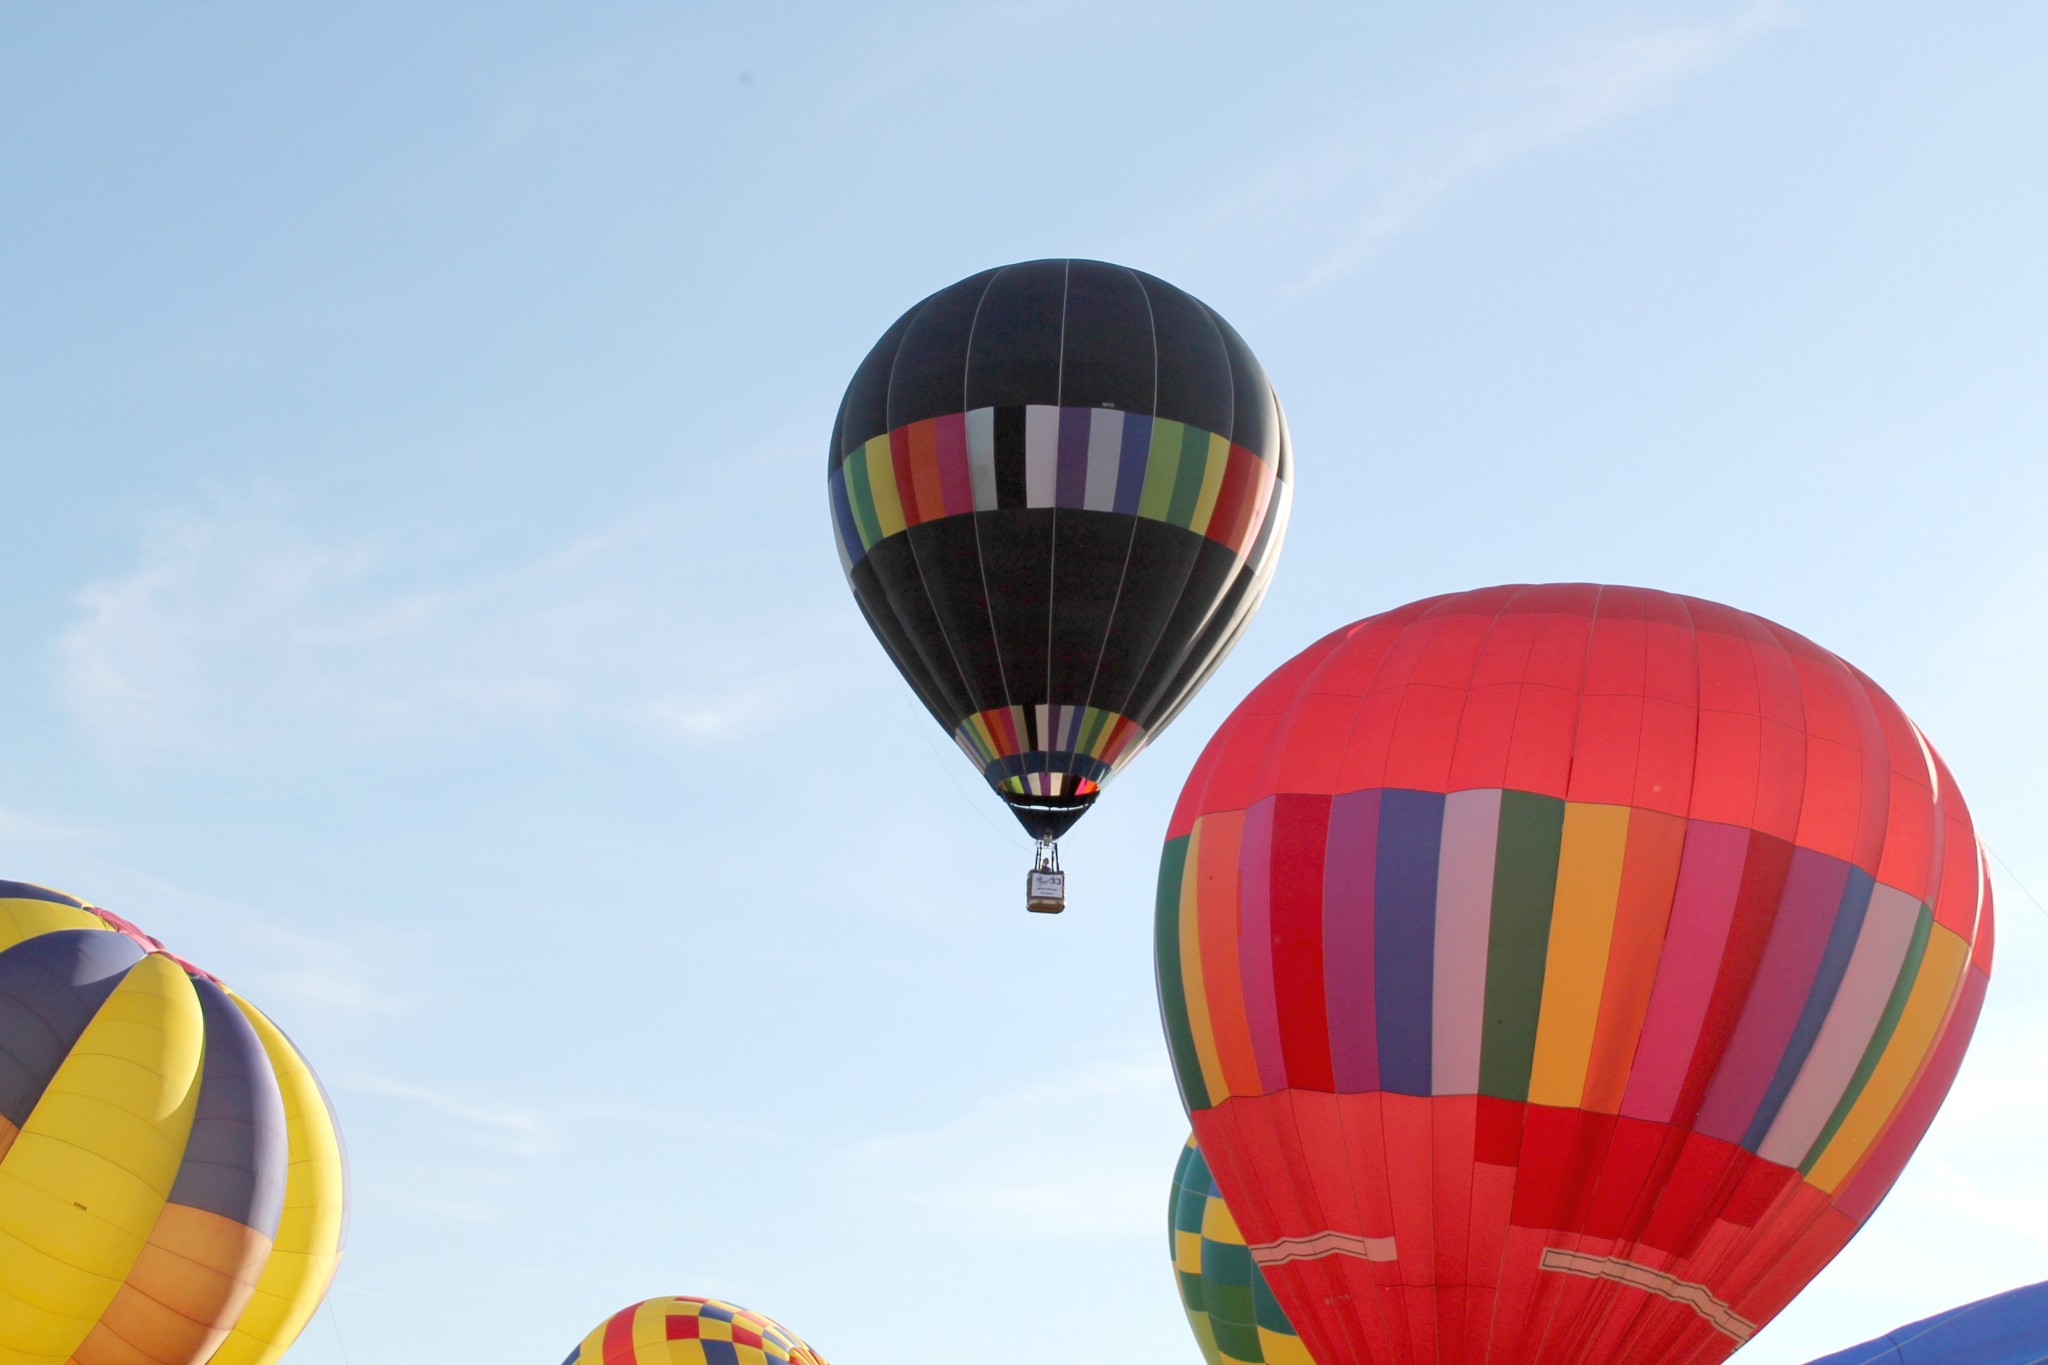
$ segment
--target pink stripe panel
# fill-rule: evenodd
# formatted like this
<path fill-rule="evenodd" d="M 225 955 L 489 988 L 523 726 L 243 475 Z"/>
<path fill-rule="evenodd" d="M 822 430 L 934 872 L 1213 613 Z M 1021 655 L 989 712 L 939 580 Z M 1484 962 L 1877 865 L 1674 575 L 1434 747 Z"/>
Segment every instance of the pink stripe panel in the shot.
<path fill-rule="evenodd" d="M 1374 937 L 1375 875 L 1381 790 L 1373 789 L 1338 795 L 1332 799 L 1325 859 L 1323 922 L 1324 987 L 1334 1085 L 1337 1093 L 1358 1093 L 1379 1089 Z"/>
<path fill-rule="evenodd" d="M 1920 912 L 1920 903 L 1894 888 L 1879 886 L 1874 890 L 1859 938 L 1834 1001 L 1802 1069 L 1757 1153 L 1764 1159 L 1788 1166 L 1798 1166 L 1833 1112 L 1869 1044 L 1897 979 Z"/>
<path fill-rule="evenodd" d="M 1250 1037 L 1263 1093 L 1285 1087 L 1285 1069 L 1275 994 L 1271 926 L 1271 868 L 1276 800 L 1269 796 L 1247 811 L 1240 848 L 1239 955 L 1240 983 Z"/>
<path fill-rule="evenodd" d="M 1660 1122 L 1670 1121 L 1689 1070 L 1722 961 L 1750 838 L 1750 830 L 1701 820 L 1688 825 L 1668 929 L 1656 981 L 1621 1109 L 1625 1116 Z"/>
<path fill-rule="evenodd" d="M 1502 792 L 1498 788 L 1454 792 L 1447 796 L 1439 859 L 1435 931 L 1432 1024 L 1432 1091 L 1435 1095 L 1478 1093 L 1484 1009 L 1485 974 Z"/>
<path fill-rule="evenodd" d="M 1795 849 L 1766 947 L 1735 1030 L 1694 1126 L 1697 1130 L 1732 1143 L 1741 1142 L 1781 1062 L 1813 985 L 1846 887 L 1849 868 L 1845 861 L 1805 848 Z"/>

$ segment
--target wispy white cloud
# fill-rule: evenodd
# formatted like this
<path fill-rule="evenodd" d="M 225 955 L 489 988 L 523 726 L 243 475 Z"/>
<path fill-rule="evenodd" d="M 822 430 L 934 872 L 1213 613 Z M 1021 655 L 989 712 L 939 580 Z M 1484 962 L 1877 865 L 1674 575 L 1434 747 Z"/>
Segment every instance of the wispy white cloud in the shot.
<path fill-rule="evenodd" d="M 844 1158 L 869 1198 L 894 1198 L 906 1209 L 950 1229 L 978 1234 L 1072 1237 L 1157 1235 L 1170 1164 L 1186 1130 L 1165 1059 L 1156 1046 L 1095 1060 L 1023 1087 L 982 1098 L 957 1117 L 922 1131 L 868 1141 Z"/>
<path fill-rule="evenodd" d="M 1788 17 L 1783 0 L 1753 0 L 1721 21 L 1649 27 L 1585 37 L 1563 48 L 1524 55 L 1505 70 L 1399 105 L 1360 100 L 1339 108 L 1325 126 L 1230 177 L 1231 191 L 1202 214 L 1182 214 L 1160 235 L 1190 234 L 1180 250 L 1191 257 L 1224 250 L 1243 255 L 1245 240 L 1284 244 L 1288 265 L 1281 286 L 1296 294 L 1318 291 L 1356 273 L 1392 241 L 1427 225 L 1460 190 L 1516 161 L 1596 131 L 1678 94 L 1688 83 L 1734 56 L 1746 43 Z"/>
<path fill-rule="evenodd" d="M 794 650 L 818 634 L 812 622 L 737 618 L 718 598 L 680 589 L 698 567 L 674 562 L 687 507 L 647 513 L 531 555 L 513 566 L 466 572 L 421 562 L 402 544 L 302 530 L 290 499 L 248 492 L 162 511 L 148 524 L 133 570 L 89 585 L 77 595 L 81 614 L 59 642 L 59 682 L 69 711 L 111 755 L 158 761 L 328 749 L 583 721 L 626 727 L 683 747 L 729 744 L 770 730 L 804 706 Z"/>

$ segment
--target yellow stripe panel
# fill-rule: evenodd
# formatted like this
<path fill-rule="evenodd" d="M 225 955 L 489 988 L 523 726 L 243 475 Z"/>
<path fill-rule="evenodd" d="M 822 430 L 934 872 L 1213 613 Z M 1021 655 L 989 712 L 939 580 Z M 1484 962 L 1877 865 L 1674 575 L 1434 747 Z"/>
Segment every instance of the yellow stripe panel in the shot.
<path fill-rule="evenodd" d="M 90 928 L 113 932 L 106 923 L 88 912 L 66 905 L 38 899 L 22 898 L 0 898 L 0 951 L 43 933 L 69 929 Z"/>
<path fill-rule="evenodd" d="M 274 1250 L 246 1310 L 208 1365 L 271 1365 L 289 1348 L 317 1309 L 338 1267 L 345 1216 L 346 1190 L 340 1137 L 327 1101 L 311 1071 L 287 1038 L 255 1006 L 228 992 L 257 1033 L 279 1081 L 287 1123 L 289 1158 L 285 1195 Z"/>
<path fill-rule="evenodd" d="M 176 1176 L 196 1105 L 204 1029 L 198 999 L 183 971 L 163 957 L 151 954 L 130 970 L 99 1010 L 59 1069 L 0 1169 L 0 1365 L 59 1365 L 77 1349 L 127 1277 L 154 1226 Z"/>
<path fill-rule="evenodd" d="M 865 447 L 870 491 L 881 536 L 885 538 L 903 531 L 906 525 L 901 498 L 896 485 L 895 471 L 888 437 L 884 435 L 870 439 Z"/>
<path fill-rule="evenodd" d="M 1201 1236 L 1208 1241 L 1236 1245 L 1244 1245 L 1245 1239 L 1227 1205 L 1219 1198 L 1210 1197 L 1204 1203 Z"/>
<path fill-rule="evenodd" d="M 1265 1365 L 1316 1365 L 1299 1336 L 1275 1332 L 1260 1326 L 1257 1332 Z"/>
<path fill-rule="evenodd" d="M 1598 1019 L 1622 876 L 1630 812 L 1627 807 L 1569 802 L 1566 808 L 1529 1095 L 1530 1103 L 1576 1108 L 1581 1104 Z"/>
<path fill-rule="evenodd" d="M 1189 1274 L 1199 1274 L 1201 1270 L 1201 1256 L 1202 1238 L 1199 1233 L 1175 1229 L 1174 1234 L 1174 1263 L 1178 1271 Z"/>
<path fill-rule="evenodd" d="M 1179 906 L 1179 934 L 1183 991 L 1190 1029 L 1211 1106 L 1219 1104 L 1229 1094 L 1220 1058 L 1216 1048 L 1203 977 L 1196 908 L 1204 819 L 1198 819 L 1190 833 L 1183 869 Z"/>
<path fill-rule="evenodd" d="M 1919 972 L 1892 1037 L 1865 1088 L 1807 1178 L 1809 1182 L 1830 1195 L 1844 1182 L 1893 1116 L 1934 1045 L 1955 998 L 1971 947 L 1952 931 L 1937 924 L 1931 932 Z"/>
<path fill-rule="evenodd" d="M 1224 436 L 1210 433 L 1203 476 L 1189 528 L 1199 534 L 1206 534 L 1229 462 L 1230 443 Z"/>

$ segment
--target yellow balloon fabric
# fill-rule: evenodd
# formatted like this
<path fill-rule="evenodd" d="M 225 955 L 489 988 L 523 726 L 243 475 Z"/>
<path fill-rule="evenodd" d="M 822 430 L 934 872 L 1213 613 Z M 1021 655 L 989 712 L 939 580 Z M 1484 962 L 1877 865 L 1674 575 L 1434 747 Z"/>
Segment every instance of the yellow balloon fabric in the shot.
<path fill-rule="evenodd" d="M 770 1365 L 828 1365 L 806 1342 L 773 1320 L 717 1299 L 682 1296 L 650 1299 L 624 1308 L 595 1327 L 562 1365 Z"/>
<path fill-rule="evenodd" d="M 0 880 L 0 1365 L 272 1365 L 289 1346 L 323 1297 L 340 1254 L 345 1204 L 343 1158 L 330 1106 L 295 1047 L 255 1009 L 118 917 L 46 888 Z"/>

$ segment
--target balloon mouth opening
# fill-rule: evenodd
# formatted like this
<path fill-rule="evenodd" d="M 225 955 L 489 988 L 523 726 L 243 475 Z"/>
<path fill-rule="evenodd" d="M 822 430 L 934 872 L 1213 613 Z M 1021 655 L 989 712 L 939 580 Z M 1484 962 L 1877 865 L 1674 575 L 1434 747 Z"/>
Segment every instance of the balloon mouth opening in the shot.
<path fill-rule="evenodd" d="M 1027 832 L 1035 839 L 1056 839 L 1071 828 L 1094 803 L 1100 788 L 1069 796 L 1022 795 L 1003 793 L 1003 799 Z"/>

